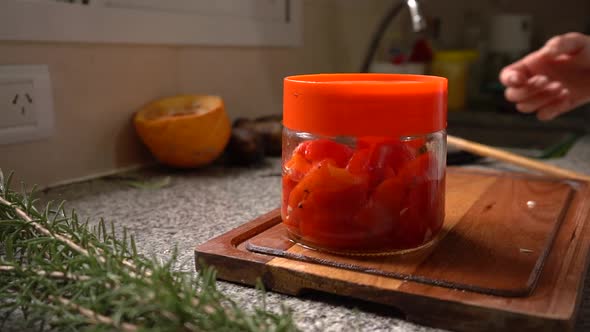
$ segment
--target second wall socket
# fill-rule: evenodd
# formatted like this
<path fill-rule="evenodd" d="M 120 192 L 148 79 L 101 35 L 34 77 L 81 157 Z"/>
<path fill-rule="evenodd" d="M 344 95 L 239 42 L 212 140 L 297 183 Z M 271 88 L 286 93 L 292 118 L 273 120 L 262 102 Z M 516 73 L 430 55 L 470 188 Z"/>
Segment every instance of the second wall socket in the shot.
<path fill-rule="evenodd" d="M 54 120 L 52 90 L 48 65 L 8 65 L 0 67 L 0 144 L 12 144 L 49 138 L 54 131 Z"/>
<path fill-rule="evenodd" d="M 36 121 L 34 93 L 34 86 L 32 81 L 11 81 L 4 82 L 0 81 L 0 128 L 27 126 L 35 125 Z"/>

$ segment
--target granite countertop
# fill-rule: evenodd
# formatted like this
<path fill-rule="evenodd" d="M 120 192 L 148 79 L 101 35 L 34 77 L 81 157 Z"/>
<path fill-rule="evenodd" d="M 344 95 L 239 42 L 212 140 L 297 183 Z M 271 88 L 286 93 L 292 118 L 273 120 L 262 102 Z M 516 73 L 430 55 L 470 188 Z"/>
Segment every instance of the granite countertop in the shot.
<path fill-rule="evenodd" d="M 193 250 L 195 246 L 224 233 L 280 205 L 280 159 L 269 159 L 264 167 L 250 168 L 230 168 L 214 166 L 194 171 L 181 172 L 162 169 L 148 170 L 149 175 L 157 177 L 170 176 L 169 186 L 151 190 L 134 188 L 117 178 L 103 178 L 50 189 L 41 194 L 42 200 L 68 200 L 67 207 L 75 209 L 80 216 L 96 220 L 101 217 L 127 228 L 136 236 L 140 251 L 166 259 L 177 245 L 179 254 L 178 270 L 194 271 Z M 330 296 L 318 298 L 297 298 L 268 292 L 267 307 L 278 310 L 282 302 L 293 310 L 296 322 L 301 329 L 307 331 L 347 331 L 351 330 L 376 331 L 436 331 L 430 328 L 418 326 L 391 316 L 391 309 Z M 590 136 L 585 136 L 576 143 L 565 158 L 557 159 L 550 162 L 582 172 L 587 170 L 590 163 Z M 248 307 L 260 297 L 255 289 L 219 281 L 219 288 L 241 304 Z M 590 331 L 590 287 L 586 287 L 575 331 Z M 511 168 L 505 165 L 487 162 L 486 167 Z"/>

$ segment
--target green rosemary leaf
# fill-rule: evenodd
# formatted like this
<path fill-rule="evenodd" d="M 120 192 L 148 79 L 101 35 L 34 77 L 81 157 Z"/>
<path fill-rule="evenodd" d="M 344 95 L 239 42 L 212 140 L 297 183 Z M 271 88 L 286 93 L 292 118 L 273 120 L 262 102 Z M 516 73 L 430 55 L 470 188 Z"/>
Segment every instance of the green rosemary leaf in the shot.
<path fill-rule="evenodd" d="M 106 236 L 107 232 L 106 231 L 106 227 L 104 219 L 101 218 L 99 224 L 99 232 L 97 236 L 98 236 L 99 240 L 103 242 L 106 241 Z"/>
<path fill-rule="evenodd" d="M 65 218 L 65 213 L 64 209 L 65 201 L 61 201 L 58 206 L 53 212 L 53 216 L 51 222 L 52 226 L 53 226 L 57 223 L 59 223 L 61 219 L 58 220 L 59 217 Z"/>
<path fill-rule="evenodd" d="M 151 190 L 160 189 L 169 186 L 171 183 L 171 177 L 167 176 L 159 178 L 143 180 L 125 181 L 123 182 L 130 186 L 138 189 Z"/>
<path fill-rule="evenodd" d="M 22 244 L 26 245 L 31 246 L 48 243 L 49 242 L 54 242 L 55 240 L 54 238 L 48 237 L 35 237 L 37 238 L 33 238 L 27 239 L 21 242 Z"/>
<path fill-rule="evenodd" d="M 138 254 L 138 253 L 135 241 L 135 238 L 132 234 L 130 237 L 130 241 L 131 255 L 133 256 L 137 256 Z"/>
<path fill-rule="evenodd" d="M 4 180 L 4 176 L 2 176 L 2 181 L 1 181 L 3 184 L 2 188 L 0 188 L 1 193 L 0 194 L 2 197 L 6 197 L 6 195 L 7 193 L 8 195 L 11 184 L 14 172 L 10 172 L 6 178 Z M 1 168 L 0 171 L 1 173 Z"/>
<path fill-rule="evenodd" d="M 9 262 L 11 262 L 15 260 L 14 249 L 13 241 L 14 241 L 12 237 L 7 237 L 3 243 L 4 247 L 3 257 L 2 261 L 5 260 Z"/>
<path fill-rule="evenodd" d="M 16 221 L 12 219 L 7 219 L 3 220 L 0 220 L 0 224 L 2 227 L 13 226 L 18 226 L 22 224 L 22 221 Z"/>

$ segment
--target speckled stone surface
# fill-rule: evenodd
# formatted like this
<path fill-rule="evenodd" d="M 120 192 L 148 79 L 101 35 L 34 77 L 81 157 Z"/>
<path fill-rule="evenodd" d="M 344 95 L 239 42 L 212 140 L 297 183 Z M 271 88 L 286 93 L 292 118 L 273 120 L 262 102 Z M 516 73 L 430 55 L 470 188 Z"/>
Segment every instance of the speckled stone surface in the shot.
<path fill-rule="evenodd" d="M 69 208 L 75 208 L 79 215 L 95 221 L 102 217 L 106 220 L 127 228 L 136 235 L 139 249 L 144 253 L 167 259 L 176 245 L 180 254 L 177 269 L 193 271 L 193 250 L 195 246 L 232 229 L 270 210 L 279 206 L 280 194 L 279 159 L 270 159 L 265 166 L 254 168 L 227 168 L 215 166 L 196 171 L 182 172 L 159 169 L 147 172 L 154 178 L 170 176 L 172 182 L 166 187 L 148 190 L 130 187 L 126 182 L 116 178 L 106 178 L 74 184 L 49 190 L 42 194 L 42 200 L 67 200 Z M 292 309 L 298 326 L 305 331 L 437 331 L 430 328 L 418 326 L 396 318 L 393 311 L 377 306 L 334 297 L 297 298 L 269 292 L 267 300 L 268 307 L 278 311 L 281 304 L 285 304 Z M 566 157 L 550 162 L 583 172 L 588 171 L 590 164 L 590 135 L 578 141 Z M 247 308 L 259 298 L 257 290 L 220 281 L 218 287 Z M 576 328 L 577 332 L 590 330 L 590 288 L 584 289 L 584 295 Z M 499 168 L 513 168 L 503 164 L 484 162 L 488 166 Z"/>

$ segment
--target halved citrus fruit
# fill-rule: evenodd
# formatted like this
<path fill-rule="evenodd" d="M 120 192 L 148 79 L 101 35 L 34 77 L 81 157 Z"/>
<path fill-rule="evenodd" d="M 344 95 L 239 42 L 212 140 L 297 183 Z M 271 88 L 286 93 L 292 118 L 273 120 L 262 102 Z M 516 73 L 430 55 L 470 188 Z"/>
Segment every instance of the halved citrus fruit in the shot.
<path fill-rule="evenodd" d="M 192 168 L 208 164 L 221 155 L 229 140 L 231 132 L 231 123 L 225 110 L 223 100 L 218 96 L 184 95 L 157 100 L 145 106 L 135 114 L 133 121 L 138 135 L 154 156 L 162 163 L 170 166 L 184 168 Z"/>

